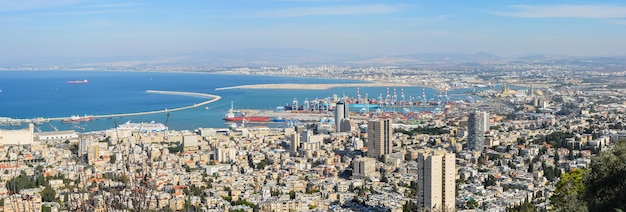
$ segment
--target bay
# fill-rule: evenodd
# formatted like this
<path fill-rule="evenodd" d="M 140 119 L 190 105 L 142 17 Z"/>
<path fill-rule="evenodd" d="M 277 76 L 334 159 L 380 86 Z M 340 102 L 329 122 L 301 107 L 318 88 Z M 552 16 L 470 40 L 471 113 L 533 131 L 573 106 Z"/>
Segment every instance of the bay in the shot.
<path fill-rule="evenodd" d="M 166 123 L 170 129 L 179 130 L 185 129 L 190 130 L 202 127 L 222 128 L 227 126 L 222 119 L 229 108 L 232 101 L 237 109 L 264 109 L 271 110 L 291 103 L 294 99 L 302 103 L 305 99 L 326 98 L 334 95 L 355 97 L 358 90 L 354 87 L 344 87 L 325 90 L 266 90 L 244 89 L 214 90 L 218 88 L 252 84 L 268 84 L 291 83 L 299 84 L 314 83 L 356 83 L 362 81 L 251 75 L 237 75 L 179 72 L 135 72 L 113 71 L 0 71 L 0 117 L 22 118 L 51 117 L 68 117 L 72 115 L 98 115 L 160 110 L 192 105 L 206 100 L 198 97 L 168 95 L 149 93 L 145 90 L 162 90 L 206 93 L 222 96 L 220 101 L 207 105 L 208 109 L 203 106 L 187 110 L 171 112 L 168 119 L 166 114 L 146 115 L 97 120 L 72 124 L 62 124 L 58 122 L 50 122 L 37 126 L 40 131 L 62 130 L 91 131 L 110 129 L 129 120 L 133 122 L 148 122 L 152 121 Z M 430 88 L 404 87 L 405 98 L 421 96 L 423 90 L 429 99 L 437 98 L 439 91 Z M 386 96 L 387 88 L 375 87 L 366 87 L 359 90 L 362 97 L 377 98 L 381 95 Z M 451 99 L 464 99 L 465 95 L 457 95 L 464 90 L 451 91 Z M 87 79 L 90 83 L 82 84 L 68 84 L 68 80 L 82 80 Z M 396 88 L 396 95 L 400 98 L 402 88 Z M 392 96 L 394 88 L 389 88 Z"/>

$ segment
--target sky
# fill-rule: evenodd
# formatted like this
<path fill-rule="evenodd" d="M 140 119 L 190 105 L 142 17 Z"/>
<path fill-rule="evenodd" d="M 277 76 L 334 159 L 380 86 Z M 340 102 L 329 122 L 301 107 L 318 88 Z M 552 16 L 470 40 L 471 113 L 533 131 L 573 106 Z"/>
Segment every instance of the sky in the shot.
<path fill-rule="evenodd" d="M 387 56 L 424 53 L 488 53 L 500 56 L 518 56 L 542 54 L 573 56 L 626 56 L 626 2 L 605 0 L 587 1 L 546 1 L 540 0 L 510 1 L 389 0 L 383 1 L 361 0 L 226 0 L 151 1 L 79 0 L 34 0 L 22 1 L 0 0 L 0 58 L 8 60 L 63 58 L 81 58 L 155 56 L 199 53 L 204 52 L 234 52 L 255 49 L 303 49 L 335 54 L 367 56 Z"/>

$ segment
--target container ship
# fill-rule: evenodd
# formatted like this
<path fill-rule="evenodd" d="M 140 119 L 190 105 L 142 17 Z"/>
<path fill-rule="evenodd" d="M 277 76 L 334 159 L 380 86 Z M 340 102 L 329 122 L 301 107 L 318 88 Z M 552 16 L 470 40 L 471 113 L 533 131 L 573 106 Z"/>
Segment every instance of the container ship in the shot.
<path fill-rule="evenodd" d="M 84 84 L 88 83 L 88 80 L 84 79 L 85 80 L 71 80 L 66 83 L 70 84 Z"/>
<path fill-rule="evenodd" d="M 90 115 L 87 115 L 83 116 L 72 116 L 68 119 L 63 119 L 62 122 L 64 123 L 79 122 L 92 121 L 94 117 Z"/>
<path fill-rule="evenodd" d="M 245 120 L 247 122 L 269 122 L 271 117 L 267 116 L 248 116 L 233 109 L 233 105 L 231 101 L 231 107 L 228 111 L 224 116 L 223 120 L 227 121 L 236 122 L 241 122 Z"/>

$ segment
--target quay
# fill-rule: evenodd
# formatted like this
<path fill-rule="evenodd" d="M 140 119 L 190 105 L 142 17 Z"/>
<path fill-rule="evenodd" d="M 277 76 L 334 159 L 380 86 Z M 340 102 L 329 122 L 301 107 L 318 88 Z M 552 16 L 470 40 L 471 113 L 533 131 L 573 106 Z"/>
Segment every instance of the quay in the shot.
<path fill-rule="evenodd" d="M 171 95 L 176 95 L 191 96 L 207 98 L 211 98 L 210 100 L 188 106 L 181 107 L 177 108 L 160 110 L 152 111 L 139 112 L 129 113 L 111 114 L 103 115 L 94 115 L 93 118 L 96 119 L 107 118 L 120 117 L 133 116 L 155 114 L 172 112 L 194 108 L 209 104 L 220 100 L 221 96 L 209 94 L 201 93 L 188 92 L 170 91 L 148 90 L 147 89 L 146 93 L 151 93 Z M 45 118 L 46 121 L 60 121 L 65 119 L 69 119 L 71 117 L 57 117 L 55 118 Z"/>

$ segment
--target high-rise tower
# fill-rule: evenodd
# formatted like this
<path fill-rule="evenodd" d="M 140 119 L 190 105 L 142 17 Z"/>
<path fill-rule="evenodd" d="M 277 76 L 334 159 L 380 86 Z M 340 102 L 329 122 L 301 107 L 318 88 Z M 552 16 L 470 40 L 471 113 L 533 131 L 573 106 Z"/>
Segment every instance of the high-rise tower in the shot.
<path fill-rule="evenodd" d="M 422 211 L 455 211 L 455 177 L 456 173 L 455 166 L 455 153 L 448 153 L 444 150 L 434 150 L 436 151 L 420 153 L 417 160 L 418 164 L 418 208 Z"/>
<path fill-rule="evenodd" d="M 384 155 L 392 153 L 392 148 L 393 144 L 392 139 L 392 133 L 393 133 L 391 120 L 387 119 L 385 120 L 379 120 L 369 121 L 367 130 L 368 134 L 368 142 L 367 140 L 368 154 L 367 152 L 368 157 L 380 158 Z"/>
<path fill-rule="evenodd" d="M 346 130 L 341 128 L 341 125 L 344 119 L 347 119 L 349 114 L 349 106 L 346 104 L 341 100 L 336 103 L 334 118 L 336 132 L 345 132 Z"/>
<path fill-rule="evenodd" d="M 476 151 L 483 151 L 484 147 L 485 139 L 485 133 L 489 128 L 489 114 L 486 112 L 470 112 L 468 119 L 468 149 Z"/>

